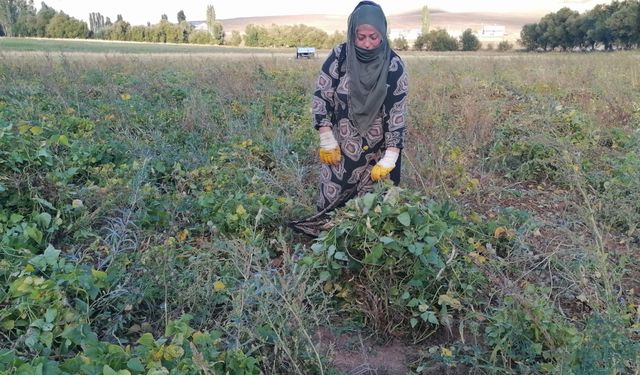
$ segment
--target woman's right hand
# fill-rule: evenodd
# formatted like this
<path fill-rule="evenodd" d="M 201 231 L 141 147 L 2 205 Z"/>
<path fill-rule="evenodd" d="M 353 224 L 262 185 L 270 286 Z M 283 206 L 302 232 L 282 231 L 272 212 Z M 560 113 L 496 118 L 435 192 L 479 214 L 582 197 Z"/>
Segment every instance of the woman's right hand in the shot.
<path fill-rule="evenodd" d="M 319 157 L 321 162 L 325 164 L 332 165 L 336 165 L 340 162 L 341 158 L 341 152 L 338 144 L 330 127 L 319 127 L 320 140 Z"/>

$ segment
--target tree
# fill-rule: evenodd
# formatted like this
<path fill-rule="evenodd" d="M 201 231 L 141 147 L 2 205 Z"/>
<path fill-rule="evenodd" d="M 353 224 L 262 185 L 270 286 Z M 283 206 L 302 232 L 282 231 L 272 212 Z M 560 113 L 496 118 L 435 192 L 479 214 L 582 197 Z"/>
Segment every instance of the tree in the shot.
<path fill-rule="evenodd" d="M 130 28 L 131 26 L 129 23 L 123 20 L 122 16 L 118 15 L 118 19 L 109 29 L 109 34 L 108 39 L 111 40 L 125 41 L 128 40 Z"/>
<path fill-rule="evenodd" d="M 421 33 L 416 39 L 414 42 L 414 50 L 420 51 L 424 49 L 429 49 L 428 44 L 429 46 L 428 33 Z"/>
<path fill-rule="evenodd" d="M 227 40 L 229 41 L 225 41 L 225 44 L 233 46 L 239 46 L 242 42 L 242 37 L 239 31 L 235 30 L 233 30 L 231 34 L 231 37 Z"/>
<path fill-rule="evenodd" d="M 189 34 L 189 37 L 188 42 L 192 44 L 213 44 L 213 39 L 210 34 L 209 32 L 197 30 Z"/>
<path fill-rule="evenodd" d="M 16 2 L 17 10 L 17 18 L 13 27 L 13 36 L 25 37 L 36 36 L 37 32 L 36 27 L 36 10 L 33 4 L 33 0 L 29 0 L 28 2 L 23 0 Z"/>
<path fill-rule="evenodd" d="M 332 48 L 339 44 L 343 43 L 346 39 L 346 32 L 344 31 L 340 32 L 338 31 L 334 31 L 334 33 L 328 36 L 327 40 L 325 41 L 324 48 Z"/>
<path fill-rule="evenodd" d="M 468 27 L 461 36 L 460 41 L 463 51 L 475 51 L 480 50 L 481 44 L 477 36 L 473 34 L 472 30 Z"/>
<path fill-rule="evenodd" d="M 206 20 L 208 29 L 210 33 L 214 39 L 214 43 L 219 44 L 224 44 L 224 32 L 222 24 L 216 20 L 216 14 L 213 5 L 207 5 L 207 16 Z"/>
<path fill-rule="evenodd" d="M 427 5 L 425 5 L 422 9 L 422 17 L 421 22 L 422 20 L 421 27 L 421 34 L 424 35 L 428 34 L 429 32 L 431 20 L 430 16 L 430 12 Z"/>
<path fill-rule="evenodd" d="M 0 25 L 2 25 L 4 32 L 8 37 L 16 36 L 16 25 L 20 19 L 21 13 L 24 17 L 30 12 L 36 13 L 33 4 L 33 0 L 28 3 L 24 0 L 0 0 Z"/>
<path fill-rule="evenodd" d="M 41 7 L 36 16 L 36 33 L 38 37 L 44 37 L 46 34 L 46 28 L 49 23 L 56 13 L 55 9 L 46 5 L 46 3 L 42 2 Z"/>
<path fill-rule="evenodd" d="M 184 11 L 182 10 L 180 10 L 177 15 L 177 19 L 178 23 L 180 23 L 186 21 L 186 17 Z"/>
<path fill-rule="evenodd" d="M 47 27 L 46 36 L 53 38 L 87 38 L 89 31 L 87 24 L 83 21 L 81 21 L 67 15 L 63 12 L 58 12 L 51 20 Z"/>
<path fill-rule="evenodd" d="M 212 29 L 210 33 L 211 33 L 212 37 L 214 38 L 215 44 L 224 44 L 224 31 L 223 27 L 221 23 L 216 21 L 214 24 Z"/>
<path fill-rule="evenodd" d="M 209 31 L 213 36 L 213 31 L 214 25 L 216 21 L 216 14 L 213 5 L 208 5 L 207 8 L 206 14 L 206 18 L 207 26 Z"/>
<path fill-rule="evenodd" d="M 408 42 L 405 37 L 401 35 L 401 36 L 393 40 L 393 48 L 400 51 L 404 51 L 408 50 L 409 46 Z"/>
<path fill-rule="evenodd" d="M 161 21 L 168 21 L 168 16 L 166 14 L 162 14 L 161 17 Z"/>
<path fill-rule="evenodd" d="M 436 51 L 456 51 L 459 49 L 458 40 L 447 33 L 447 31 L 443 29 L 440 29 L 429 32 L 429 38 L 431 42 L 431 50 Z"/>
<path fill-rule="evenodd" d="M 104 16 L 97 12 L 93 13 L 90 13 L 89 22 L 90 30 L 94 33 L 96 33 L 101 29 L 105 27 L 105 20 Z"/>
<path fill-rule="evenodd" d="M 625 1 L 620 3 L 620 7 L 618 10 L 611 14 L 607 21 L 608 26 L 611 28 L 613 36 L 617 44 L 626 49 L 628 49 L 640 42 L 640 30 L 638 26 L 640 22 L 638 18 L 640 14 L 640 4 L 636 1 Z"/>
<path fill-rule="evenodd" d="M 539 47 L 538 42 L 539 35 L 537 33 L 538 28 L 536 22 L 531 24 L 525 24 L 522 29 L 520 33 L 520 38 L 519 43 L 523 46 L 529 51 L 535 50 Z"/>

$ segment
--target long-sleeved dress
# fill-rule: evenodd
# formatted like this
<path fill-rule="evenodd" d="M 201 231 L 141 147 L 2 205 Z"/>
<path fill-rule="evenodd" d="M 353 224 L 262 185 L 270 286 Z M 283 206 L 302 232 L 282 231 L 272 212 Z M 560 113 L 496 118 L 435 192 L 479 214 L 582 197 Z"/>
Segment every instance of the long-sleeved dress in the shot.
<path fill-rule="evenodd" d="M 361 134 L 349 118 L 349 87 L 350 77 L 347 71 L 346 42 L 335 47 L 323 65 L 317 83 L 313 98 L 312 107 L 313 123 L 316 129 L 325 126 L 330 127 L 340 147 L 342 158 L 338 165 L 322 165 L 320 176 L 320 188 L 317 200 L 318 210 L 322 210 L 332 205 L 348 191 L 356 193 L 350 195 L 359 195 L 371 190 L 373 185 L 370 176 L 371 169 L 381 159 L 387 147 L 403 148 L 406 130 L 408 82 L 404 64 L 398 55 L 392 50 L 387 81 L 387 94 L 379 113 L 365 134 Z M 393 182 L 397 185 L 400 179 L 400 157 L 390 175 Z"/>

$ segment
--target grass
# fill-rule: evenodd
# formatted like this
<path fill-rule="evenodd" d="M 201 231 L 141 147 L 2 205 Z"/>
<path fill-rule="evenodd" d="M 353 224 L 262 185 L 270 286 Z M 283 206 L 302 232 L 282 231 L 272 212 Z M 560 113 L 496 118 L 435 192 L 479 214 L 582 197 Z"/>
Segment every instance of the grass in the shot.
<path fill-rule="evenodd" d="M 426 199 L 446 208 L 429 214 L 451 230 L 433 247 L 444 252 L 433 289 L 419 289 L 402 269 L 357 269 L 330 255 L 330 237 L 314 242 L 291 233 L 285 221 L 312 213 L 317 176 L 316 134 L 311 127 L 307 109 L 321 59 L 296 61 L 278 52 L 221 55 L 215 47 L 138 45 L 131 44 L 0 39 L 0 250 L 0 281 L 0 348 L 0 369 L 10 373 L 38 366 L 43 357 L 74 369 L 84 349 L 96 344 L 84 330 L 89 327 L 102 342 L 133 349 L 125 361 L 99 356 L 98 345 L 88 352 L 95 364 L 123 371 L 131 359 L 151 368 L 200 368 L 207 360 L 232 374 L 256 364 L 265 373 L 348 373 L 359 368 L 334 368 L 331 353 L 360 358 L 347 344 L 318 342 L 317 332 L 350 327 L 370 336 L 361 347 L 397 340 L 409 354 L 404 360 L 408 371 L 440 371 L 454 365 L 473 373 L 579 373 L 588 367 L 595 373 L 637 373 L 640 314 L 638 288 L 640 145 L 640 71 L 637 53 L 549 54 L 405 54 L 410 77 L 409 132 L 403 174 L 401 205 L 388 207 L 389 221 L 356 205 L 342 209 L 336 238 L 348 237 L 351 253 L 365 252 L 383 236 L 398 236 L 394 255 L 404 262 L 415 241 L 429 241 L 432 232 L 418 234 L 405 220 L 423 220 Z M 389 279 L 423 299 L 404 306 L 388 285 Z M 347 271 L 344 279 L 325 271 L 332 264 Z M 22 54 L 32 48 L 41 52 L 26 62 Z M 326 248 L 315 261 L 309 262 L 312 252 Z M 416 322 L 423 312 L 431 312 L 424 323 Z"/>
<path fill-rule="evenodd" d="M 18 38 L 0 38 L 0 51 L 7 52 L 36 52 L 59 53 L 102 53 L 109 54 L 113 53 L 122 54 L 235 54 L 287 54 L 295 56 L 295 49 L 285 49 L 245 48 L 221 46 L 185 44 L 167 44 L 136 42 L 119 42 L 95 40 L 57 39 Z"/>

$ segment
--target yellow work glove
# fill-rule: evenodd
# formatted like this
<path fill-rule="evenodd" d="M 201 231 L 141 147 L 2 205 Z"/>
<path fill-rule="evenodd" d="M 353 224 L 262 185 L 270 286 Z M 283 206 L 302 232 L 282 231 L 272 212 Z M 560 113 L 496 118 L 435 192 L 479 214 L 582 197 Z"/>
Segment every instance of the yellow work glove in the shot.
<path fill-rule="evenodd" d="M 390 150 L 386 150 L 384 155 L 382 159 L 372 168 L 371 173 L 371 177 L 372 181 L 378 181 L 386 177 L 392 171 L 399 156 L 399 152 Z"/>
<path fill-rule="evenodd" d="M 335 165 L 339 163 L 341 159 L 341 154 L 339 146 L 336 140 L 333 135 L 332 131 L 320 132 L 320 140 L 319 157 L 322 163 Z"/>

